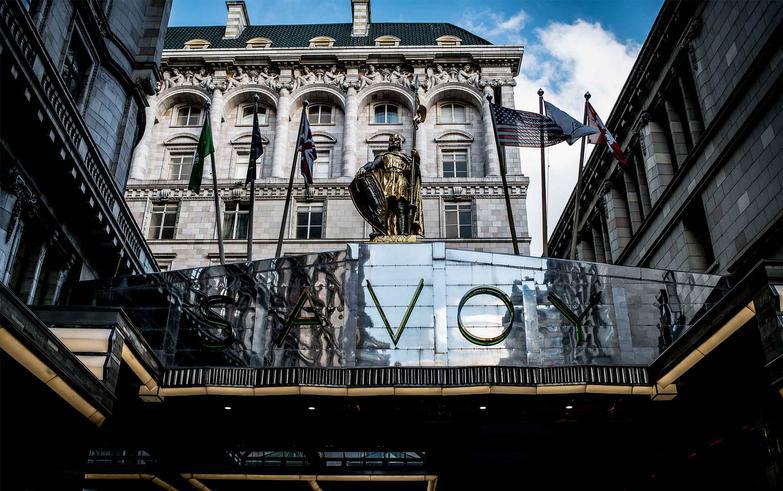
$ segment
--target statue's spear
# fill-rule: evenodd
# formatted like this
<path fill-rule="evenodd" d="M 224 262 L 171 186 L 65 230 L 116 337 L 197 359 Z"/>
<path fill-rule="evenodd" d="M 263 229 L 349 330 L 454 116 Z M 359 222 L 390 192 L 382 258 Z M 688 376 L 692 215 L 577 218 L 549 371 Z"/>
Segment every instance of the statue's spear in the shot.
<path fill-rule="evenodd" d="M 409 185 L 409 198 L 407 228 L 406 233 L 411 235 L 413 227 L 413 222 L 419 204 L 415 202 L 416 190 L 416 158 L 412 157 L 410 178 Z M 416 151 L 416 139 L 418 127 L 426 118 L 426 108 L 420 103 L 419 94 L 419 89 L 420 85 L 418 75 L 415 76 L 413 91 L 414 91 L 414 107 L 413 124 L 412 149 Z"/>

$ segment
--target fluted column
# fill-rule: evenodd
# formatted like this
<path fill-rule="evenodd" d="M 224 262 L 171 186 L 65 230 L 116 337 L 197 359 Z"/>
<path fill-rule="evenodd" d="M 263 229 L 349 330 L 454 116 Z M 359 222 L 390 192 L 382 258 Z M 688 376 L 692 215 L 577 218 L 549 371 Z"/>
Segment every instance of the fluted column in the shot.
<path fill-rule="evenodd" d="M 275 131 L 275 138 L 273 156 L 272 177 L 281 178 L 285 178 L 286 174 L 285 169 L 288 144 L 288 132 L 290 112 L 289 108 L 290 100 L 290 94 L 288 88 L 281 88 L 279 94 L 277 109 Z"/>
<path fill-rule="evenodd" d="M 343 144 L 343 165 L 342 176 L 352 176 L 357 168 L 357 140 L 358 110 L 357 89 L 352 86 L 347 89 Z"/>
<path fill-rule="evenodd" d="M 145 109 L 145 125 L 142 136 L 134 151 L 131 165 L 130 178 L 141 180 L 147 178 L 148 166 L 150 155 L 150 147 L 153 127 L 158 108 L 158 100 L 156 95 L 147 97 L 148 105 Z"/>
<path fill-rule="evenodd" d="M 483 90 L 484 94 L 484 99 L 482 103 L 482 115 L 484 124 L 485 142 L 485 176 L 497 176 L 500 174 L 499 167 L 499 163 L 497 149 L 490 111 L 489 103 L 486 98 L 487 95 L 494 96 L 494 90 L 489 86 L 485 86 Z M 499 103 L 498 100 L 493 102 Z"/>

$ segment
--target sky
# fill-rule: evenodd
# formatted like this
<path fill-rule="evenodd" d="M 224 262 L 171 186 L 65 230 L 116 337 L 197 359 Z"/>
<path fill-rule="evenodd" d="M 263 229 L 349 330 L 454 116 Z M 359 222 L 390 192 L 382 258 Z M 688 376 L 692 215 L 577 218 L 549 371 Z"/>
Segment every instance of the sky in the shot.
<path fill-rule="evenodd" d="M 516 108 L 538 111 L 537 89 L 542 88 L 546 99 L 578 120 L 582 119 L 585 91 L 591 92 L 591 103 L 603 120 L 607 120 L 615 102 L 664 0 L 546 0 L 488 1 L 480 2 L 461 0 L 371 0 L 371 15 L 374 22 L 452 22 L 496 44 L 520 44 L 524 46 L 524 55 L 515 90 Z M 351 22 L 350 0 L 245 0 L 252 24 L 302 24 Z M 572 146 L 563 143 L 546 149 L 548 202 L 548 233 L 552 232 L 574 187 L 578 170 L 579 142 Z M 522 173 L 530 178 L 527 203 L 528 226 L 531 237 L 531 255 L 540 255 L 542 251 L 540 153 L 539 149 L 522 149 Z M 174 0 L 170 21 L 171 26 L 204 25 L 224 25 L 226 16 L 224 0 Z M 594 146 L 588 144 L 585 161 Z"/>

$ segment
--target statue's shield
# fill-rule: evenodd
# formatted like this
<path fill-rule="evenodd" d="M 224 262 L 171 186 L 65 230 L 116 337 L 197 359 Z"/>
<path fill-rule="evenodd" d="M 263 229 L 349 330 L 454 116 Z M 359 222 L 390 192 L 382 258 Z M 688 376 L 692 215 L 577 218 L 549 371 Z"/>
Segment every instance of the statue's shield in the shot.
<path fill-rule="evenodd" d="M 356 208 L 362 217 L 377 231 L 385 235 L 389 235 L 385 218 L 386 214 L 387 202 L 380 184 L 373 171 L 369 171 L 355 177 L 349 186 L 349 192 Z"/>

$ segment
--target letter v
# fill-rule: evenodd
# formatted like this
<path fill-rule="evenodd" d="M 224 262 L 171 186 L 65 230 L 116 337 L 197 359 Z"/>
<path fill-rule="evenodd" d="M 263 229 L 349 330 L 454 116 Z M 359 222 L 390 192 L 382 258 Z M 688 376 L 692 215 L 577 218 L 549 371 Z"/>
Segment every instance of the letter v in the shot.
<path fill-rule="evenodd" d="M 416 290 L 405 313 L 396 333 L 393 332 L 389 322 L 382 307 L 381 306 L 369 280 L 366 280 L 366 284 L 375 305 L 378 310 L 393 343 L 395 348 L 405 328 L 414 307 L 424 286 L 424 279 L 422 278 L 419 282 Z"/>

